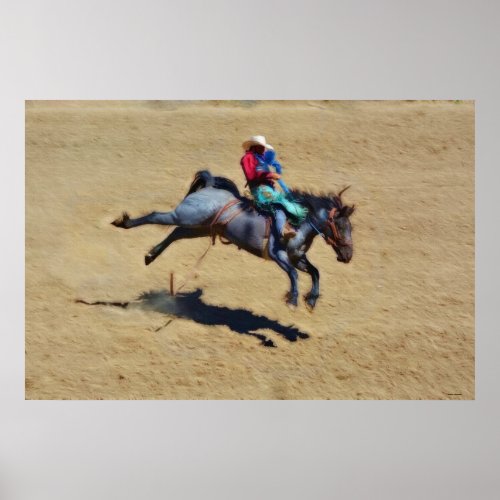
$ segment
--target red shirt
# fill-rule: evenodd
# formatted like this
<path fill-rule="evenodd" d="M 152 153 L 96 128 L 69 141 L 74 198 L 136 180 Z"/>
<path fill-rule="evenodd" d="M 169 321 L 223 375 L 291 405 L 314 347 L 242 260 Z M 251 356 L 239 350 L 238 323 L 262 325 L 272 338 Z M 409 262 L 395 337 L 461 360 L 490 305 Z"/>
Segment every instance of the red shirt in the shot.
<path fill-rule="evenodd" d="M 274 183 L 271 176 L 271 172 L 257 171 L 256 168 L 259 164 L 259 163 L 255 156 L 251 151 L 247 151 L 240 161 L 243 170 L 246 178 L 250 187 L 252 187 L 261 184 L 266 184 L 274 188 Z"/>

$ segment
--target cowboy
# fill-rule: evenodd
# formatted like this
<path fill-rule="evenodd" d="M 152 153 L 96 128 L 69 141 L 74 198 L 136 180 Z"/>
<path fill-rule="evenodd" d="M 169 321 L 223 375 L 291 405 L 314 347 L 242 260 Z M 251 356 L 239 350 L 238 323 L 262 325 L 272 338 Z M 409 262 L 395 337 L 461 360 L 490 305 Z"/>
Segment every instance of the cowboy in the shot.
<path fill-rule="evenodd" d="M 287 224 L 287 217 L 285 210 L 298 222 L 304 220 L 307 213 L 306 209 L 295 202 L 289 199 L 281 192 L 275 189 L 275 181 L 279 181 L 281 177 L 279 173 L 271 171 L 265 157 L 266 150 L 273 150 L 272 146 L 268 145 L 264 136 L 253 136 L 242 144 L 245 153 L 240 162 L 253 197 L 258 208 L 273 214 L 274 227 L 279 238 L 289 239 L 294 237 L 296 234 L 295 230 Z"/>

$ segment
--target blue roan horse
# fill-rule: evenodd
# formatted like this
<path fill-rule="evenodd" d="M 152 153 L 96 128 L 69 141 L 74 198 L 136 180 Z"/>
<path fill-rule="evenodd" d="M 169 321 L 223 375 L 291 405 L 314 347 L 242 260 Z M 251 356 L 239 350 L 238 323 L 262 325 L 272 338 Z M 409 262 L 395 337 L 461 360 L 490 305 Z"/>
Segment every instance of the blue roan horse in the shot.
<path fill-rule="evenodd" d="M 127 229 L 146 224 L 174 225 L 178 226 L 161 242 L 150 250 L 145 259 L 146 266 L 150 264 L 175 240 L 223 235 L 230 242 L 257 256 L 275 261 L 289 276 L 292 285 L 285 302 L 293 308 L 297 305 L 298 290 L 297 285 L 298 276 L 297 269 L 309 273 L 312 279 L 312 288 L 305 297 L 306 304 L 312 311 L 319 296 L 319 270 L 308 261 L 306 254 L 315 238 L 319 233 L 336 253 L 338 262 L 350 263 L 353 252 L 350 217 L 354 210 L 354 206 L 344 206 L 340 197 L 344 190 L 338 194 L 320 195 L 299 191 L 292 191 L 293 199 L 308 208 L 308 217 L 296 229 L 298 235 L 287 241 L 282 240 L 274 230 L 270 231 L 269 218 L 258 213 L 255 209 L 252 201 L 240 195 L 237 187 L 231 180 L 221 177 L 215 177 L 205 170 L 197 173 L 185 198 L 175 209 L 169 212 L 154 212 L 133 220 L 126 213 L 111 223 L 116 226 Z"/>

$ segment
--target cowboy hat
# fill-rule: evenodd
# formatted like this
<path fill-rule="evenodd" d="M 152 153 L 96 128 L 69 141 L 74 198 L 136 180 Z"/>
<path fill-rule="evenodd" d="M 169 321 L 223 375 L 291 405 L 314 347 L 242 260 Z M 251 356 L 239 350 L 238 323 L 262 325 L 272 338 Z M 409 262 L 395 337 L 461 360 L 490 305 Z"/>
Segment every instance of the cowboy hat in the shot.
<path fill-rule="evenodd" d="M 267 149 L 274 149 L 270 145 L 266 143 L 266 140 L 264 136 L 256 135 L 258 136 L 251 136 L 249 140 L 245 141 L 242 145 L 243 148 L 246 152 L 251 146 L 255 145 L 259 145 L 263 146 Z"/>

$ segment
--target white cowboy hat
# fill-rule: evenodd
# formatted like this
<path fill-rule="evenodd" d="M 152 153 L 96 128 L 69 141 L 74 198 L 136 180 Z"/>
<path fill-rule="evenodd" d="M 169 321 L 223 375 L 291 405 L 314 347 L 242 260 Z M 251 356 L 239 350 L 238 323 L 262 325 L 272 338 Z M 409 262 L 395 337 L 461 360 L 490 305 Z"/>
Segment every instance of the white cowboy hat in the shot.
<path fill-rule="evenodd" d="M 242 145 L 243 148 L 246 152 L 251 146 L 255 145 L 259 145 L 263 146 L 267 149 L 274 149 L 270 145 L 266 143 L 266 140 L 264 136 L 256 135 L 258 136 L 251 136 L 249 140 L 245 141 Z"/>

